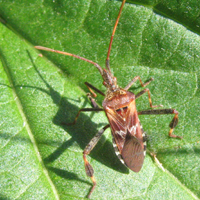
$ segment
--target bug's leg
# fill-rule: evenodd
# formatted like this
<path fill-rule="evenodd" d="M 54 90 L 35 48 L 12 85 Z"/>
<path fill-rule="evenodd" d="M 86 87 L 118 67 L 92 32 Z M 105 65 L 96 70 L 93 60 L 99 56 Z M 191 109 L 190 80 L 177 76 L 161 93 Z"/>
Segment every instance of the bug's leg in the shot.
<path fill-rule="evenodd" d="M 98 104 L 97 104 L 95 99 L 91 96 L 91 93 L 87 93 L 87 96 L 89 99 L 93 108 L 99 108 Z"/>
<path fill-rule="evenodd" d="M 94 97 L 98 96 L 94 93 L 93 89 L 94 90 L 104 96 L 105 96 L 105 94 L 99 90 L 89 83 L 87 82 L 85 82 L 85 84 L 88 88 L 90 90 L 91 94 L 89 92 L 87 95 L 90 100 L 92 104 L 93 108 L 84 108 L 80 109 L 76 116 L 74 121 L 71 123 L 63 123 L 61 124 L 68 125 L 74 125 L 76 122 L 81 112 L 96 112 L 103 111 L 103 109 L 98 106 L 94 98 L 92 98 L 91 93 Z"/>
<path fill-rule="evenodd" d="M 142 95 L 147 92 L 148 93 L 148 97 L 151 109 L 152 108 L 159 107 L 163 107 L 163 105 L 152 105 L 152 102 L 150 92 L 148 88 L 145 88 L 145 89 L 138 93 L 135 98 L 137 99 L 138 98 Z"/>
<path fill-rule="evenodd" d="M 90 196 L 94 190 L 96 185 L 96 181 L 94 177 L 94 172 L 93 168 L 89 162 L 88 161 L 86 157 L 92 150 L 98 142 L 99 141 L 101 137 L 104 132 L 110 125 L 109 124 L 104 127 L 104 128 L 99 131 L 98 132 L 91 140 L 85 148 L 83 152 L 83 156 L 85 169 L 87 176 L 89 176 L 91 179 L 93 183 L 93 185 L 87 197 L 90 198 Z"/>
<path fill-rule="evenodd" d="M 78 118 L 81 112 L 92 112 L 105 111 L 101 108 L 84 108 L 80 109 L 76 116 L 74 121 L 71 123 L 62 123 L 65 125 L 72 125 L 76 124 Z"/>
<path fill-rule="evenodd" d="M 87 82 L 85 82 L 85 84 L 91 93 L 92 94 L 88 93 L 87 95 L 90 100 L 91 104 L 92 104 L 93 108 L 99 108 L 99 107 L 96 102 L 94 98 L 98 97 L 97 96 L 95 92 L 93 91 L 95 91 L 103 96 L 105 96 L 105 94 L 101 91 L 89 83 Z"/>
<path fill-rule="evenodd" d="M 165 170 L 163 166 L 162 165 L 162 164 L 157 158 L 155 153 L 149 152 L 150 154 L 153 158 L 155 162 L 162 171 L 165 172 Z"/>
<path fill-rule="evenodd" d="M 96 97 L 97 96 L 96 93 L 94 93 L 95 90 L 97 93 L 101 94 L 102 96 L 105 96 L 105 94 L 101 91 L 89 83 L 87 82 L 85 82 L 85 84 L 88 88 L 90 92 L 92 93 L 93 97 Z M 93 91 L 94 90 L 94 91 Z"/>
<path fill-rule="evenodd" d="M 142 87 L 143 87 L 147 86 L 150 82 L 154 80 L 152 77 L 149 81 L 148 81 L 145 83 L 143 83 L 140 77 L 141 76 L 138 76 L 134 77 L 131 81 L 131 82 L 123 89 L 128 90 L 133 84 L 134 83 L 138 80 L 139 80 Z"/>
<path fill-rule="evenodd" d="M 172 120 L 169 125 L 170 129 L 169 133 L 169 137 L 177 138 L 182 139 L 182 136 L 179 136 L 172 134 L 175 127 L 177 126 L 178 122 L 178 111 L 177 111 L 174 109 L 157 109 L 155 110 L 148 110 L 140 111 L 139 110 L 138 115 L 157 115 L 170 114 L 174 114 L 174 116 Z"/>

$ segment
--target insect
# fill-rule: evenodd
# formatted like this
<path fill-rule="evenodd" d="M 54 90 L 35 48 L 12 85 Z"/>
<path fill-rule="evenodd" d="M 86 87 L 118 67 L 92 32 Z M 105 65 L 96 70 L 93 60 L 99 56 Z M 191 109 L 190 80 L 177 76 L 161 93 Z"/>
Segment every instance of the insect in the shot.
<path fill-rule="evenodd" d="M 44 47 L 38 46 L 34 47 L 40 50 L 44 50 L 58 53 L 77 58 L 78 59 L 83 60 L 94 65 L 100 73 L 103 79 L 103 84 L 107 89 L 105 94 L 89 83 L 85 82 L 86 85 L 91 92 L 88 96 L 94 108 L 84 108 L 80 109 L 73 123 L 70 124 L 75 124 L 81 112 L 96 111 L 104 111 L 108 119 L 109 123 L 96 134 L 88 144 L 85 148 L 83 152 L 83 157 L 85 168 L 86 174 L 91 178 L 93 185 L 89 193 L 88 198 L 90 197 L 96 186 L 96 181 L 94 177 L 94 171 L 92 166 L 88 161 L 86 156 L 91 152 L 100 139 L 105 130 L 110 127 L 113 139 L 113 143 L 114 149 L 121 162 L 134 172 L 139 172 L 142 167 L 145 155 L 146 149 L 146 138 L 145 133 L 139 120 L 138 115 L 153 115 L 170 114 L 174 114 L 174 116 L 169 126 L 170 126 L 169 137 L 178 138 L 183 138 L 173 134 L 173 129 L 177 126 L 178 122 L 178 112 L 174 109 L 154 109 L 139 111 L 137 111 L 136 106 L 135 100 L 139 98 L 143 94 L 147 93 L 149 102 L 151 108 L 160 107 L 163 105 L 153 106 L 149 89 L 147 88 L 144 89 L 136 95 L 128 90 L 138 79 L 142 87 L 146 86 L 154 79 L 152 78 L 144 84 L 139 76 L 135 76 L 125 88 L 122 88 L 117 85 L 117 80 L 111 72 L 109 61 L 110 54 L 113 40 L 115 33 L 125 1 L 123 0 L 114 26 L 109 45 L 107 54 L 106 63 L 106 68 L 104 69 L 98 64 L 92 61 L 74 54 L 69 53 L 51 49 Z M 105 98 L 102 104 L 102 108 L 98 107 L 93 98 L 96 97 L 96 92 L 106 97 Z"/>

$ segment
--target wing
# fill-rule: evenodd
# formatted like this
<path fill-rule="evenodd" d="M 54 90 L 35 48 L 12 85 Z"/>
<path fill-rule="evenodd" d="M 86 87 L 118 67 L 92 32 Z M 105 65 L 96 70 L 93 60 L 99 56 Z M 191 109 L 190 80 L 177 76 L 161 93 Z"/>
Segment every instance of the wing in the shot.
<path fill-rule="evenodd" d="M 127 128 L 126 137 L 123 148 L 121 154 L 122 158 L 127 166 L 129 168 L 135 172 L 139 172 L 142 167 L 145 155 L 145 152 L 146 144 L 143 143 L 145 142 L 143 138 L 145 135 L 142 127 L 139 120 L 138 115 L 136 110 L 135 101 L 132 101 L 129 106 L 126 114 Z"/>
<path fill-rule="evenodd" d="M 144 149 L 145 147 L 143 143 L 143 130 L 140 124 L 135 105 L 135 101 L 131 101 L 129 105 L 126 106 L 116 110 L 111 109 L 107 109 L 106 112 L 111 127 L 113 139 L 114 148 L 116 153 L 120 159 L 127 167 L 136 172 L 140 171 L 141 168 L 143 164 L 145 154 Z"/>
<path fill-rule="evenodd" d="M 123 149 L 122 150 L 121 155 L 124 162 L 128 168 L 135 172 L 139 172 L 142 167 L 144 159 L 144 151 L 142 145 L 141 145 L 139 140 L 134 136 L 131 135 L 129 131 L 127 131 L 126 137 Z"/>
<path fill-rule="evenodd" d="M 115 111 L 111 109 L 107 109 L 109 110 L 106 110 L 106 114 L 108 118 L 110 125 L 113 138 L 114 143 L 116 144 L 119 151 L 120 154 L 123 148 L 126 136 L 127 127 L 126 126 L 126 122 L 123 118 L 119 117 Z"/>

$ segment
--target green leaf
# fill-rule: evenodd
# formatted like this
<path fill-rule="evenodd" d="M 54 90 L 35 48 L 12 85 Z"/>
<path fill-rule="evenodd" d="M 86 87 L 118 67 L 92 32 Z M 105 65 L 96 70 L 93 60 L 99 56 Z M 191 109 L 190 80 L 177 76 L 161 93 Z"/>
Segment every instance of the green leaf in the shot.
<path fill-rule="evenodd" d="M 88 90 L 83 82 L 88 81 L 101 90 L 105 91 L 100 74 L 93 65 L 77 59 L 50 52 L 40 52 L 34 49 L 33 45 L 39 45 L 72 53 L 94 61 L 104 67 L 105 60 L 112 31 L 119 9 L 121 2 L 117 1 L 96 0 L 90 1 L 83 0 L 69 1 L 22 1 L 0 0 L 0 14 L 1 18 L 0 31 L 1 44 L 0 49 L 0 148 L 0 199 L 82 199 L 87 195 L 91 187 L 91 180 L 85 174 L 82 151 L 93 136 L 104 126 L 108 123 L 104 113 L 82 113 L 78 119 L 77 124 L 73 126 L 62 125 L 62 122 L 72 122 L 80 108 L 91 106 L 86 97 Z M 97 186 L 91 197 L 96 199 L 200 199 L 200 131 L 199 118 L 200 114 L 199 69 L 200 64 L 199 11 L 198 1 L 161 1 L 137 1 L 138 6 L 130 0 L 125 6 L 115 35 L 110 58 L 111 67 L 121 87 L 125 87 L 135 76 L 140 76 L 145 83 L 151 76 L 155 79 L 148 87 L 151 92 L 151 97 L 154 105 L 162 104 L 166 108 L 175 108 L 179 113 L 179 123 L 174 132 L 177 135 L 183 136 L 183 140 L 168 138 L 169 124 L 174 115 L 152 116 L 140 116 L 141 123 L 148 136 L 148 152 L 157 154 L 158 163 L 147 153 L 142 170 L 138 173 L 134 173 L 121 164 L 114 152 L 110 130 L 107 130 L 88 158 L 94 169 Z M 138 110 L 149 109 L 148 96 L 145 94 L 136 101 Z M 129 90 L 137 94 L 142 88 L 137 81 Z M 97 99 L 99 106 L 104 99 L 99 94 Z M 43 57 L 39 57 L 39 53 L 43 53 Z M 164 171 L 158 166 L 162 164 Z"/>

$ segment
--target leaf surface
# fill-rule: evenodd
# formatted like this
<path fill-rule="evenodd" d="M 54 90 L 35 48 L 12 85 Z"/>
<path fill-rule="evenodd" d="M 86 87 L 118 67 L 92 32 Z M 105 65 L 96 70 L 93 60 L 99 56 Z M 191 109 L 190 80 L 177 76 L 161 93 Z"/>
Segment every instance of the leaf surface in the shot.
<path fill-rule="evenodd" d="M 109 42 L 111 34 L 121 2 L 100 0 L 88 1 L 84 0 L 66 1 L 4 1 L 0 0 L 0 14 L 1 18 L 0 31 L 1 44 L 0 49 L 0 155 L 0 199 L 83 199 L 89 191 L 91 186 L 91 180 L 86 177 L 82 157 L 82 151 L 90 140 L 101 128 L 108 123 L 104 113 L 82 113 L 75 126 L 68 126 L 61 124 L 72 122 L 81 107 L 92 107 L 86 98 L 87 88 L 84 84 L 85 80 L 105 92 L 100 75 L 93 65 L 83 61 L 53 53 L 38 51 L 34 49 L 33 45 L 39 45 L 72 53 L 94 61 L 104 67 Z M 173 116 L 169 115 L 157 116 L 140 116 L 141 123 L 148 136 L 148 151 L 157 154 L 157 158 L 165 170 L 165 173 L 148 153 L 142 169 L 139 173 L 134 173 L 121 164 L 115 154 L 112 146 L 110 130 L 107 130 L 88 158 L 94 168 L 97 186 L 91 197 L 95 199 L 196 199 L 200 198 L 200 131 L 199 118 L 200 114 L 199 69 L 200 64 L 199 11 L 198 1 L 177 2 L 171 1 L 129 1 L 125 6 L 115 35 L 110 58 L 111 67 L 121 87 L 125 87 L 134 77 L 139 75 L 144 82 L 153 77 L 154 81 L 148 86 L 154 105 L 162 104 L 166 108 L 175 108 L 179 113 L 179 123 L 174 133 L 183 136 L 183 140 L 179 140 L 168 138 L 169 124 Z M 148 98 L 145 94 L 136 101 L 138 110 L 149 109 Z M 137 81 L 129 90 L 137 94 L 142 88 Z M 97 100 L 100 106 L 103 99 L 99 94 Z M 39 53 L 43 53 L 43 57 L 39 57 Z"/>

